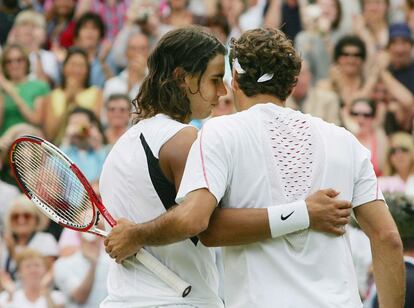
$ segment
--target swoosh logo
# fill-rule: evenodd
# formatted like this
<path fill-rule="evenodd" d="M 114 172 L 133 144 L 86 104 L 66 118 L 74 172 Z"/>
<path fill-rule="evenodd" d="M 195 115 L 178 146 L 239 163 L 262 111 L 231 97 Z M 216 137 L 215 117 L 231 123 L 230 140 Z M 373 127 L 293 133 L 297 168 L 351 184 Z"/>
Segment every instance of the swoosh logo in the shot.
<path fill-rule="evenodd" d="M 286 216 L 283 216 L 283 214 L 281 214 L 281 220 L 283 221 L 289 218 L 294 212 L 293 210 L 291 213 Z"/>

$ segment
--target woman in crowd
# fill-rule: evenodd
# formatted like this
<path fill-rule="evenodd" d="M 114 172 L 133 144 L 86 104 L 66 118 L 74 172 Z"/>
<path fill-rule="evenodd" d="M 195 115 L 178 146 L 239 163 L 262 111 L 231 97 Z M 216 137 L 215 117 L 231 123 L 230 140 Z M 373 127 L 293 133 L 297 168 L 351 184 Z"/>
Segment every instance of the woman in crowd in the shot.
<path fill-rule="evenodd" d="M 64 295 L 60 291 L 52 290 L 52 273 L 48 271 L 47 263 L 42 255 L 39 251 L 32 249 L 26 248 L 16 255 L 17 267 L 18 273 L 20 278 L 21 286 L 17 286 L 15 282 L 4 272 L 0 272 L 0 282 L 6 290 L 0 294 L 0 307 L 5 308 L 21 307 L 28 308 L 63 308 L 65 303 Z"/>
<path fill-rule="evenodd" d="M 39 99 L 50 91 L 49 86 L 46 82 L 35 80 L 29 80 L 28 75 L 30 71 L 30 62 L 28 56 L 20 45 L 12 44 L 4 48 L 1 59 L 0 86 L 0 135 L 2 135 L 7 129 L 15 124 L 26 122 L 35 125 L 41 125 L 42 122 L 43 106 Z"/>
<path fill-rule="evenodd" d="M 347 127 L 367 149 L 369 149 L 371 153 L 371 159 L 376 175 L 380 176 L 383 172 L 387 153 L 388 143 L 385 133 L 382 128 L 378 126 L 375 120 L 376 114 L 376 107 L 375 102 L 369 99 L 360 98 L 353 101 L 350 111 L 351 120 L 346 123 Z"/>
<path fill-rule="evenodd" d="M 367 81 L 364 75 L 364 64 L 367 56 L 365 44 L 358 36 L 348 35 L 341 38 L 335 46 L 333 55 L 335 64 L 331 66 L 331 69 L 329 79 L 321 80 L 318 85 L 322 88 L 336 92 L 341 101 L 341 105 L 347 110 L 354 99 L 358 97 L 366 97 L 371 92 L 372 84 Z"/>
<path fill-rule="evenodd" d="M 382 191 L 387 192 L 399 192 L 414 196 L 414 140 L 412 135 L 402 132 L 393 134 L 390 138 L 390 147 L 387 156 L 384 172 L 384 176 L 379 178 L 379 184 Z"/>
<path fill-rule="evenodd" d="M 44 123 L 44 130 L 47 138 L 59 144 L 63 135 L 66 126 L 67 116 L 71 110 L 78 106 L 86 108 L 93 111 L 97 117 L 100 117 L 102 106 L 102 93 L 100 89 L 94 86 L 89 86 L 89 72 L 90 68 L 87 55 L 82 49 L 73 46 L 69 51 L 63 63 L 62 82 L 61 87 L 54 89 L 45 99 L 45 103 L 47 107 L 47 116 Z"/>
<path fill-rule="evenodd" d="M 30 200 L 25 195 L 21 195 L 14 200 L 5 217 L 5 224 L 4 241 L 2 241 L 1 246 L 0 268 L 9 274 L 13 279 L 17 278 L 16 256 L 23 248 L 27 247 L 38 250 L 45 258 L 48 268 L 50 267 L 58 255 L 57 243 L 55 239 L 51 234 L 42 232 L 48 221 L 46 217 L 40 213 Z"/>
<path fill-rule="evenodd" d="M 47 34 L 48 38 L 47 43 L 47 47 L 52 48 L 52 50 L 56 50 L 58 48 L 68 48 L 72 46 L 74 42 L 74 33 L 75 23 L 74 16 L 76 5 L 76 0 L 53 0 L 52 6 L 48 12 L 47 17 Z"/>

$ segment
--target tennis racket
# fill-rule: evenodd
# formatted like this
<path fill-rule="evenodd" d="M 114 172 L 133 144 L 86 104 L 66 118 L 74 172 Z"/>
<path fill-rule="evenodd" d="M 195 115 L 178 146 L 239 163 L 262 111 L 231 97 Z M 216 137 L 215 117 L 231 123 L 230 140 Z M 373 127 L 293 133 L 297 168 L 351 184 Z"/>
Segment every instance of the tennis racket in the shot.
<path fill-rule="evenodd" d="M 88 232 L 105 237 L 109 233 L 96 227 L 100 213 L 112 228 L 117 223 L 95 194 L 92 187 L 79 169 L 62 151 L 52 144 L 38 137 L 28 135 L 16 139 L 12 145 L 9 158 L 12 170 L 21 189 L 45 215 L 60 225 L 77 231 Z M 141 248 L 135 256 L 140 262 L 176 291 L 183 297 L 187 296 L 191 290 L 191 285 L 184 281 L 152 255 Z"/>

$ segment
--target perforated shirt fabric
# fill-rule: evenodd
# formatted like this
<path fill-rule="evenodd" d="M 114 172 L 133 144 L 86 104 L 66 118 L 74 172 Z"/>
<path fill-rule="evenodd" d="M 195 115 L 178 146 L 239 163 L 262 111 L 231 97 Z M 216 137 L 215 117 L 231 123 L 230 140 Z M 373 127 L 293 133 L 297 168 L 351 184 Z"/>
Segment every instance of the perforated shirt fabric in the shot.
<path fill-rule="evenodd" d="M 303 199 L 310 193 L 323 188 L 333 188 L 340 192 L 339 198 L 351 201 L 354 207 L 382 198 L 370 160 L 370 154 L 349 131 L 308 115 L 270 103 L 255 105 L 249 109 L 233 115 L 211 119 L 204 125 L 190 151 L 179 191 L 176 199 L 179 203 L 190 191 L 206 187 L 224 207 L 237 208 L 265 208 Z M 316 308 L 342 307 L 346 308 L 361 307 L 348 236 L 335 237 L 325 233 L 316 232 L 311 229 L 247 245 L 225 247 L 223 251 L 224 273 L 224 291 L 226 307 L 264 307 L 295 308 L 299 307 Z"/>

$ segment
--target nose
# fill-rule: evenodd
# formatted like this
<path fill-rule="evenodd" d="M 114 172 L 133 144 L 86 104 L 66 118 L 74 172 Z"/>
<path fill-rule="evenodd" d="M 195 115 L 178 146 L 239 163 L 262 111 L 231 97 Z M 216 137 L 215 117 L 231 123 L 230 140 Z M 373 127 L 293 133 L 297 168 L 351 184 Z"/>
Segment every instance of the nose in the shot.
<path fill-rule="evenodd" d="M 225 96 L 227 93 L 227 91 L 223 81 L 221 79 L 221 81 L 218 86 L 217 91 L 217 95 L 220 96 Z"/>

